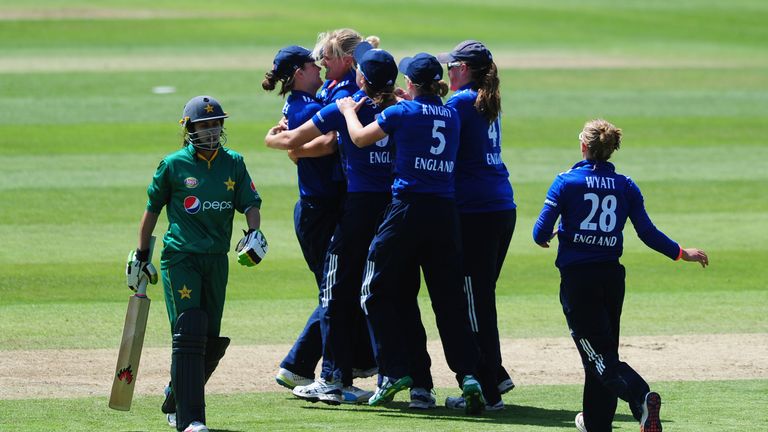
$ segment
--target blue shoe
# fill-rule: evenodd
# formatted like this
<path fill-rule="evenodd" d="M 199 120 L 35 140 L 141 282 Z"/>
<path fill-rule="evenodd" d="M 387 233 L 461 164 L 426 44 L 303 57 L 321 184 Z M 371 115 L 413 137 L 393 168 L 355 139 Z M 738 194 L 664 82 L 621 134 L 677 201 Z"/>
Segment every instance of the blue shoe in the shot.
<path fill-rule="evenodd" d="M 405 376 L 396 380 L 387 376 L 383 377 L 381 386 L 377 388 L 376 392 L 374 394 L 369 400 L 369 406 L 377 406 L 385 404 L 393 400 L 396 393 L 408 388 L 414 383 L 410 376 Z"/>
<path fill-rule="evenodd" d="M 465 413 L 471 415 L 480 415 L 485 407 L 485 402 L 480 384 L 471 374 L 464 377 L 462 384 L 462 397 L 465 402 Z"/>
<path fill-rule="evenodd" d="M 361 404 L 366 402 L 373 396 L 374 392 L 361 389 L 352 385 L 353 386 L 342 387 L 342 398 L 341 402 L 347 404 Z"/>

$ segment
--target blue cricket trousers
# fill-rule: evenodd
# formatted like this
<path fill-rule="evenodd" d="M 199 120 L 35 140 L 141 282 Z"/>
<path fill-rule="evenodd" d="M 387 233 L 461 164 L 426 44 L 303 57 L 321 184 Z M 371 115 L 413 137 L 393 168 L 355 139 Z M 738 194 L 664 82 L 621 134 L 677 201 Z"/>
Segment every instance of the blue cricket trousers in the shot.
<path fill-rule="evenodd" d="M 309 268 L 313 272 L 319 290 L 322 282 L 324 260 L 332 234 L 341 216 L 341 198 L 317 198 L 303 197 L 296 204 L 294 210 L 294 223 L 296 235 L 306 262 Z M 314 377 L 314 370 L 322 355 L 323 346 L 320 325 L 322 310 L 319 304 L 310 316 L 303 330 L 295 342 L 292 348 L 281 363 L 280 367 L 305 377 Z"/>
<path fill-rule="evenodd" d="M 625 290 L 625 269 L 618 261 L 597 263 L 575 264 L 561 269 L 560 301 L 573 339 L 581 357 L 585 371 L 585 381 L 583 393 L 583 410 L 586 429 L 592 432 L 610 431 L 619 398 L 627 402 L 635 418 L 639 421 L 642 413 L 642 404 L 649 387 L 642 377 L 626 363 L 620 361 L 618 353 L 621 314 Z"/>
<path fill-rule="evenodd" d="M 324 348 L 323 353 L 324 358 L 322 376 L 326 380 L 341 381 L 345 386 L 352 385 L 352 368 L 369 369 L 376 366 L 370 332 L 359 302 L 359 296 L 368 249 L 386 208 L 391 201 L 391 193 L 361 192 L 349 192 L 346 197 L 341 218 L 333 234 L 325 260 L 324 278 L 321 286 L 320 303 L 322 310 L 321 328 Z"/>
<path fill-rule="evenodd" d="M 462 245 L 462 265 L 464 273 L 464 290 L 468 300 L 470 321 L 480 349 L 481 360 L 477 370 L 487 404 L 493 405 L 501 399 L 497 384 L 510 377 L 503 368 L 500 347 L 495 294 L 496 284 L 499 277 L 516 224 L 516 209 L 502 211 L 479 213 L 460 213 Z"/>
<path fill-rule="evenodd" d="M 414 307 L 417 303 L 418 285 L 402 283 L 403 271 L 410 272 L 415 263 L 421 267 L 426 282 L 448 365 L 458 375 L 476 375 L 479 354 L 467 313 L 467 300 L 462 288 L 461 256 L 461 244 L 458 215 L 454 200 L 423 194 L 403 194 L 392 201 L 372 243 L 369 253 L 365 279 L 361 293 L 363 306 L 374 334 L 377 347 L 377 362 L 390 378 L 400 378 L 409 374 L 413 367 L 406 336 L 412 330 L 409 325 L 413 320 Z"/>

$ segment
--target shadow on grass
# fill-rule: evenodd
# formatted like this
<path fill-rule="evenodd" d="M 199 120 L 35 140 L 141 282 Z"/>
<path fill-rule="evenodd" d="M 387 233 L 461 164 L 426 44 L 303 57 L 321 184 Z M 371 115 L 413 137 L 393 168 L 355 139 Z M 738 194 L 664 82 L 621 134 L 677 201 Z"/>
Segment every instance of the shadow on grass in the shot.
<path fill-rule="evenodd" d="M 357 415 L 372 415 L 384 417 L 403 418 L 421 418 L 433 420 L 454 421 L 462 421 L 476 423 L 531 425 L 549 427 L 567 427 L 573 424 L 577 411 L 564 410 L 518 405 L 507 405 L 503 411 L 485 412 L 479 416 L 466 416 L 463 411 L 448 409 L 443 407 L 427 410 L 417 410 L 408 408 L 408 402 L 402 401 L 396 401 L 381 407 L 368 407 L 363 405 L 353 406 L 332 406 L 316 404 L 303 406 L 303 409 L 353 412 Z M 614 421 L 622 421 L 635 422 L 634 417 L 623 414 L 618 414 Z"/>

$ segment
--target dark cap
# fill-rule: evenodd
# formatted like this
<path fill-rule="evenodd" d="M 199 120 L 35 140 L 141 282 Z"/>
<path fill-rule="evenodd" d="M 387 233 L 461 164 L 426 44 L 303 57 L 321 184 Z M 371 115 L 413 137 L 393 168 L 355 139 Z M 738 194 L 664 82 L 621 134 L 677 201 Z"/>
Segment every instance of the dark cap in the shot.
<path fill-rule="evenodd" d="M 394 85 L 398 72 L 398 68 L 392 55 L 385 50 L 373 48 L 370 43 L 363 41 L 357 47 L 354 52 L 354 58 L 364 78 L 373 88 L 378 89 L 388 86 Z"/>
<path fill-rule="evenodd" d="M 441 63 L 449 63 L 455 61 L 463 61 L 471 64 L 484 65 L 489 64 L 493 61 L 493 57 L 491 53 L 484 44 L 475 40 L 467 40 L 458 44 L 451 52 L 439 54 L 436 56 Z"/>
<path fill-rule="evenodd" d="M 412 57 L 406 57 L 401 60 L 398 67 L 401 72 L 408 77 L 411 82 L 418 85 L 421 85 L 442 79 L 443 73 L 443 69 L 441 65 L 435 57 L 427 53 L 419 53 Z"/>
<path fill-rule="evenodd" d="M 277 79 L 284 79 L 292 76 L 295 71 L 300 68 L 306 63 L 315 61 L 310 51 L 303 47 L 294 45 L 280 49 L 274 58 L 272 71 Z"/>

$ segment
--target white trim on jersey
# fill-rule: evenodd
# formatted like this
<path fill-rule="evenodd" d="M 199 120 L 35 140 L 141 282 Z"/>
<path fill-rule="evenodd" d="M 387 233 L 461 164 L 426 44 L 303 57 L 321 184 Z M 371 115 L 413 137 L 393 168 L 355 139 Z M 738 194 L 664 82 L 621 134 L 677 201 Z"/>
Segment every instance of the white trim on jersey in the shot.
<path fill-rule="evenodd" d="M 472 329 L 475 333 L 479 332 L 479 327 L 477 321 L 474 300 L 474 296 L 472 288 L 472 281 L 470 276 L 466 276 L 464 279 L 464 291 L 467 295 L 467 299 L 469 318 Z"/>

